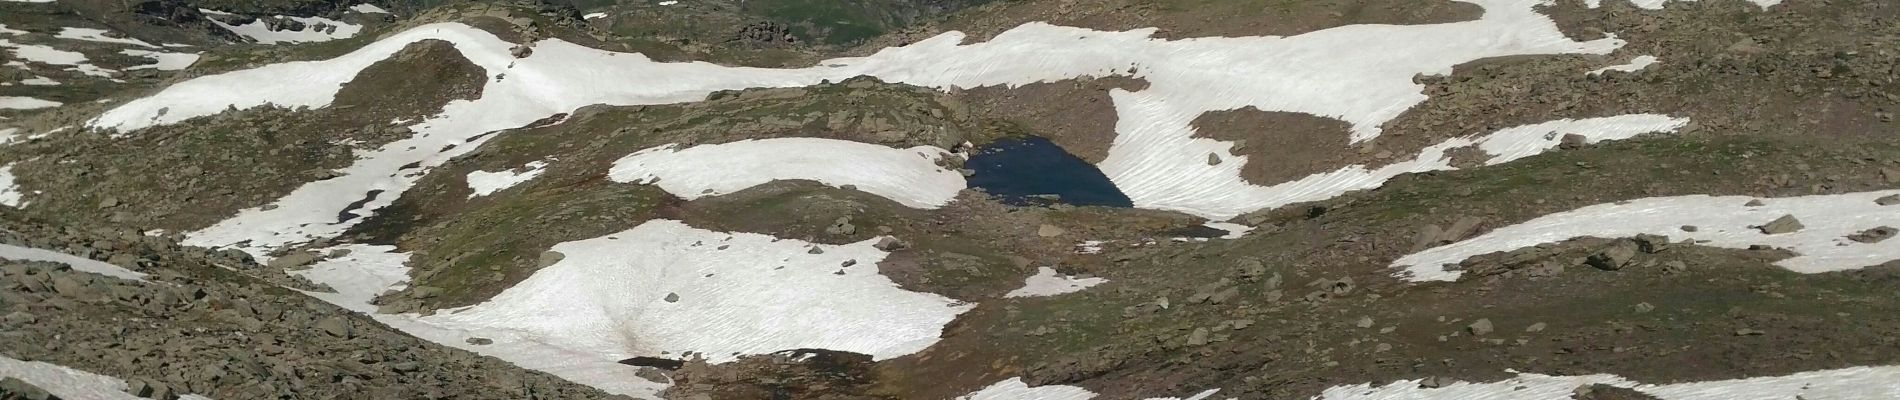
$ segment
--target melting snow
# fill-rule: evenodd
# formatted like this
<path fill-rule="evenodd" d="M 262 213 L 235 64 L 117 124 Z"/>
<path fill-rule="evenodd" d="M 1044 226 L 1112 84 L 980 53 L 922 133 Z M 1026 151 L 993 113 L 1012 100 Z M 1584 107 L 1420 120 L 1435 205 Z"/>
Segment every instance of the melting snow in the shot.
<path fill-rule="evenodd" d="M 996 383 L 972 393 L 957 398 L 957 400 L 1090 400 L 1098 395 L 1081 387 L 1062 385 L 1047 385 L 1030 387 L 1019 378 L 1011 378 Z M 1205 400 L 1220 390 L 1210 389 L 1185 398 L 1174 397 L 1156 398 L 1148 398 L 1145 400 Z"/>
<path fill-rule="evenodd" d="M 324 253 L 341 250 L 349 252 L 344 256 L 324 259 L 305 269 L 288 273 L 301 276 L 312 282 L 325 284 L 335 292 L 303 292 L 308 295 L 353 311 L 368 314 L 375 314 L 377 307 L 370 302 L 377 296 L 390 290 L 402 289 L 409 278 L 409 269 L 403 265 L 409 257 L 408 253 L 397 252 L 394 246 L 351 244 L 319 250 Z"/>
<path fill-rule="evenodd" d="M 138 39 L 111 37 L 106 35 L 107 31 L 99 29 L 64 27 L 55 37 L 65 39 L 133 45 L 154 48 L 160 47 Z"/>
<path fill-rule="evenodd" d="M 25 110 L 56 107 L 63 104 L 58 102 L 28 97 L 8 96 L 0 96 L 0 110 L 11 109 Z"/>
<path fill-rule="evenodd" d="M 230 25 L 217 18 L 208 18 L 215 24 L 238 35 L 252 39 L 261 44 L 297 43 L 306 42 L 320 42 L 353 37 L 362 30 L 362 26 L 320 17 L 277 16 L 263 17 L 243 25 Z M 284 18 L 304 24 L 301 30 L 270 30 L 264 18 Z M 206 9 L 199 9 L 203 13 L 215 15 L 232 15 L 229 13 Z M 319 25 L 325 25 L 331 28 L 319 29 Z"/>
<path fill-rule="evenodd" d="M 379 14 L 389 14 L 387 10 L 371 4 L 364 3 L 350 6 L 349 10 L 360 13 L 364 13 L 368 14 L 372 13 Z"/>
<path fill-rule="evenodd" d="M 1566 119 L 1503 129 L 1487 135 L 1449 139 L 1424 149 L 1412 160 L 1394 163 L 1372 170 L 1356 165 L 1325 173 L 1310 175 L 1301 179 L 1268 187 L 1262 194 L 1264 207 L 1273 207 L 1300 202 L 1324 200 L 1350 191 L 1375 188 L 1392 178 L 1402 174 L 1454 169 L 1448 152 L 1453 149 L 1474 145 L 1493 156 L 1484 164 L 1495 165 L 1535 155 L 1556 147 L 1565 133 L 1581 134 L 1591 143 L 1603 140 L 1624 139 L 1645 133 L 1670 132 L 1687 124 L 1687 120 L 1652 114 L 1635 114 L 1610 117 L 1582 119 Z"/>
<path fill-rule="evenodd" d="M 1763 199 L 1761 206 L 1747 206 L 1753 197 L 1699 195 L 1649 198 L 1591 206 L 1550 215 L 1495 230 L 1478 237 L 1408 255 L 1393 262 L 1394 267 L 1403 268 L 1408 279 L 1419 281 L 1455 281 L 1462 272 L 1444 270 L 1443 265 L 1456 264 L 1474 255 L 1513 250 L 1585 236 L 1614 238 L 1648 234 L 1667 236 L 1673 241 L 1694 240 L 1703 245 L 1727 248 L 1745 248 L 1756 244 L 1788 249 L 1799 255 L 1774 263 L 1799 273 L 1817 273 L 1856 269 L 1900 259 L 1900 239 L 1863 244 L 1845 237 L 1879 226 L 1900 227 L 1900 206 L 1880 206 L 1875 199 L 1900 193 L 1900 189 L 1885 191 Z M 1754 228 L 1785 215 L 1793 215 L 1806 227 L 1795 232 L 1771 235 Z M 1696 232 L 1683 231 L 1682 226 L 1697 226 Z"/>
<path fill-rule="evenodd" d="M 467 174 L 466 179 L 468 185 L 472 190 L 470 198 L 488 195 L 514 186 L 533 179 L 544 172 L 547 162 L 543 161 L 534 161 L 525 165 L 528 171 L 518 173 L 513 170 L 506 170 L 497 172 L 473 171 Z"/>
<path fill-rule="evenodd" d="M 1862 367 L 1806 372 L 1782 376 L 1668 384 L 1642 384 L 1614 375 L 1555 376 L 1527 373 L 1499 382 L 1480 383 L 1460 382 L 1436 388 L 1422 388 L 1419 380 L 1402 380 L 1376 387 L 1370 384 L 1339 386 L 1327 389 L 1317 398 L 1323 400 L 1569 400 L 1576 388 L 1587 385 L 1600 384 L 1633 389 L 1664 400 L 1771 400 L 1794 399 L 1817 400 L 1855 400 L 1900 398 L 1900 367 L 1886 366 L 1882 367 Z"/>
<path fill-rule="evenodd" d="M 0 258 L 23 261 L 37 261 L 61 263 L 71 266 L 74 270 L 104 275 L 129 280 L 142 281 L 148 275 L 105 262 L 54 251 L 4 244 L 0 244 Z"/>
<path fill-rule="evenodd" d="M 1662 9 L 1665 3 L 1672 1 L 1670 0 L 1628 0 L 1634 5 L 1640 8 L 1653 10 Z M 1746 0 L 1755 4 L 1764 9 L 1781 3 L 1785 0 Z M 1602 0 L 1583 0 L 1589 8 L 1596 8 L 1600 7 Z M 1673 0 L 1674 1 L 1696 1 L 1694 0 Z"/>
<path fill-rule="evenodd" d="M 92 373 L 49 363 L 33 361 L 24 361 L 0 355 L 0 378 L 14 378 L 38 387 L 59 398 L 81 400 L 145 400 L 127 393 L 128 385 L 122 379 Z M 202 395 L 181 395 L 180 400 L 210 400 Z"/>
<path fill-rule="evenodd" d="M 110 77 L 114 71 L 97 67 L 87 63 L 87 57 L 81 53 L 55 49 L 49 46 L 16 43 L 0 38 L 0 48 L 8 48 L 14 56 L 22 60 L 52 65 L 72 66 L 68 70 L 76 71 L 89 76 Z"/>
<path fill-rule="evenodd" d="M 956 398 L 960 400 L 1087 400 L 1094 398 L 1096 394 L 1080 387 L 1060 385 L 1049 385 L 1030 387 L 1019 378 L 1011 378 L 999 382 L 972 393 Z"/>
<path fill-rule="evenodd" d="M 13 164 L 0 165 L 0 206 L 14 207 L 17 208 L 22 206 L 22 196 L 23 192 L 17 182 L 15 177 L 12 173 Z M 8 132 L 14 131 L 10 128 Z"/>
<path fill-rule="evenodd" d="M 697 146 L 681 149 L 676 145 L 661 146 L 640 151 L 616 161 L 609 175 L 614 181 L 651 183 L 688 200 L 710 195 L 726 194 L 776 180 L 791 179 L 813 180 L 835 187 L 854 186 L 859 190 L 885 197 L 911 207 L 932 208 L 948 203 L 966 184 L 961 174 L 939 165 L 938 161 L 949 152 L 933 146 L 921 146 L 905 149 L 842 140 L 815 138 L 776 138 Z"/>
<path fill-rule="evenodd" d="M 1628 63 L 1610 66 L 1588 72 L 1587 75 L 1597 75 L 1609 71 L 1632 72 L 1644 69 L 1658 62 L 1658 58 L 1652 55 L 1642 55 L 1631 59 Z"/>
<path fill-rule="evenodd" d="M 23 80 L 19 83 L 32 86 L 50 86 L 59 85 L 59 82 L 45 77 L 35 75 L 34 77 Z"/>
<path fill-rule="evenodd" d="M 595 19 L 604 18 L 608 16 L 608 14 L 601 12 L 596 12 L 594 13 L 590 13 L 583 16 L 584 19 Z"/>
<path fill-rule="evenodd" d="M 1003 297 L 1008 298 L 1037 297 L 1052 296 L 1077 292 L 1096 285 L 1107 282 L 1107 279 L 1096 277 L 1087 278 L 1059 275 L 1055 269 L 1048 267 L 1040 267 L 1037 274 L 1025 279 L 1024 286 L 1008 293 Z"/>
<path fill-rule="evenodd" d="M 155 69 L 165 71 L 173 71 L 185 69 L 199 60 L 200 55 L 192 53 L 177 53 L 130 49 L 120 51 L 121 54 L 150 58 L 156 63 L 127 68 L 128 70 Z"/>

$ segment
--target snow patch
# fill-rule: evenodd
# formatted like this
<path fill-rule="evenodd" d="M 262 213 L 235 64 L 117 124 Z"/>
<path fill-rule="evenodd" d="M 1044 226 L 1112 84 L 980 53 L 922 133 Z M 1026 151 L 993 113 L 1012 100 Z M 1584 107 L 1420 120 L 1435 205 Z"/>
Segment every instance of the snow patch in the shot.
<path fill-rule="evenodd" d="M 1526 373 L 1502 381 L 1483 383 L 1459 382 L 1435 388 L 1422 387 L 1419 380 L 1401 380 L 1382 386 L 1363 384 L 1333 387 L 1325 390 L 1317 399 L 1322 400 L 1570 400 L 1577 387 L 1599 384 L 1632 389 L 1665 400 L 1777 400 L 1782 399 L 1837 400 L 1887 399 L 1900 398 L 1900 366 L 1861 367 L 1805 372 L 1782 376 L 1668 384 L 1642 384 L 1614 375 L 1602 374 L 1575 376 L 1556 376 Z"/>
<path fill-rule="evenodd" d="M 957 400 L 1090 400 L 1098 395 L 1080 387 L 1064 385 L 1047 385 L 1030 387 L 1018 377 L 1001 381 L 979 390 L 957 398 Z M 1148 398 L 1145 400 L 1204 400 L 1217 393 L 1220 389 L 1209 389 L 1185 398 L 1169 397 Z"/>
<path fill-rule="evenodd" d="M 350 6 L 348 9 L 357 13 L 374 14 L 390 14 L 387 10 L 372 4 L 363 3 Z"/>
<path fill-rule="evenodd" d="M 677 358 L 690 351 L 715 362 L 728 362 L 740 355 L 762 354 L 795 348 L 821 348 L 869 354 L 880 360 L 918 352 L 937 340 L 945 323 L 972 307 L 938 295 L 906 291 L 876 271 L 876 263 L 889 254 L 875 248 L 873 240 L 843 245 L 826 245 L 749 233 L 726 233 L 693 228 L 675 220 L 654 220 L 615 234 L 555 245 L 552 250 L 566 257 L 484 303 L 427 316 L 375 314 L 376 320 L 421 338 L 491 356 L 614 393 L 653 398 L 664 386 L 631 376 L 636 369 L 616 361 L 636 356 Z M 310 293 L 317 298 L 357 311 L 372 312 L 374 295 L 401 286 L 407 278 L 406 255 L 388 246 L 351 245 L 347 256 L 315 263 L 310 270 L 293 272 L 336 289 L 338 293 Z M 479 337 L 494 341 L 488 345 L 468 345 L 467 339 Z M 824 250 L 823 254 L 808 254 L 813 246 Z"/>
<path fill-rule="evenodd" d="M 260 44 L 319 42 L 351 38 L 361 31 L 362 26 L 320 17 L 302 17 L 277 15 L 270 17 L 261 17 L 254 21 L 241 25 L 231 25 L 217 18 L 207 18 L 214 24 L 241 36 L 251 39 Z M 301 23 L 303 27 L 297 30 L 271 30 L 264 18 L 283 18 Z M 232 15 L 229 13 L 206 9 L 199 9 L 204 13 L 214 15 Z"/>
<path fill-rule="evenodd" d="M 468 185 L 472 190 L 469 198 L 488 195 L 514 186 L 533 179 L 543 173 L 548 162 L 542 161 L 534 161 L 523 166 L 528 170 L 521 172 L 515 172 L 515 170 L 506 170 L 497 172 L 473 171 L 467 174 L 466 179 Z"/>
<path fill-rule="evenodd" d="M 13 164 L 0 165 L 0 206 L 19 208 L 23 205 L 22 198 L 23 192 L 17 182 L 15 177 L 12 173 Z M 6 132 L 10 134 L 18 129 L 10 129 Z"/>
<path fill-rule="evenodd" d="M 1586 74 L 1592 76 L 1601 74 L 1608 71 L 1631 72 L 1642 70 L 1658 62 L 1658 58 L 1652 55 L 1642 55 L 1634 58 L 1624 64 L 1614 65 L 1594 70 Z"/>
<path fill-rule="evenodd" d="M 38 387 L 59 398 L 82 400 L 146 400 L 127 393 L 128 384 L 121 379 L 79 370 L 59 365 L 35 361 L 24 361 L 0 355 L 0 378 L 14 378 Z M 206 397 L 191 394 L 180 396 L 180 400 L 210 400 Z"/>
<path fill-rule="evenodd" d="M 608 14 L 601 12 L 597 12 L 593 13 L 583 15 L 583 18 L 588 20 L 595 19 L 604 18 L 608 16 Z"/>
<path fill-rule="evenodd" d="M 127 70 L 154 69 L 165 71 L 173 71 L 185 69 L 199 60 L 200 55 L 193 53 L 178 53 L 131 49 L 127 49 L 120 52 L 122 54 L 153 59 L 155 63 L 127 68 Z"/>
<path fill-rule="evenodd" d="M 123 267 L 100 261 L 55 251 L 4 244 L 0 244 L 0 259 L 6 259 L 20 261 L 36 261 L 60 263 L 70 266 L 73 270 L 109 276 L 117 278 L 138 281 L 145 281 L 146 274 L 130 270 Z"/>
<path fill-rule="evenodd" d="M 15 35 L 21 35 L 31 33 L 23 30 L 10 29 L 4 24 L 0 24 L 0 34 Z"/>
<path fill-rule="evenodd" d="M 76 71 L 89 76 L 106 77 L 110 78 L 115 71 L 98 67 L 87 63 L 88 59 L 84 54 L 75 52 L 56 49 L 48 46 L 16 43 L 0 38 L 0 48 L 7 48 L 17 59 L 51 65 L 71 66 L 67 70 Z"/>
<path fill-rule="evenodd" d="M 424 319 L 448 325 L 507 329 L 542 338 L 552 344 L 616 359 L 694 352 L 713 362 L 733 361 L 737 356 L 800 348 L 818 348 L 865 353 L 882 360 L 917 352 L 938 340 L 943 325 L 971 307 L 934 294 L 905 291 L 877 271 L 875 264 L 889 254 L 874 247 L 875 239 L 834 247 L 752 233 L 724 233 L 694 228 L 678 221 L 655 220 L 610 236 L 558 244 L 551 249 L 567 256 L 485 303 Z M 823 248 L 823 254 L 808 254 L 811 247 Z"/>
<path fill-rule="evenodd" d="M 11 96 L 0 96 L 0 110 L 10 109 L 25 110 L 48 108 L 61 106 L 63 103 L 29 97 Z"/>
<path fill-rule="evenodd" d="M 1087 400 L 1094 398 L 1096 394 L 1080 387 L 1060 385 L 1049 385 L 1030 387 L 1020 378 L 1011 378 L 996 383 L 972 393 L 956 398 L 960 400 Z"/>
<path fill-rule="evenodd" d="M 23 80 L 19 83 L 31 86 L 52 86 L 59 85 L 59 82 L 42 76 L 35 75 L 34 77 Z"/>
<path fill-rule="evenodd" d="M 967 185 L 961 174 L 939 165 L 938 161 L 949 151 L 932 146 L 898 149 L 879 145 L 823 138 L 775 138 L 696 146 L 680 149 L 674 144 L 645 149 L 616 161 L 608 176 L 614 181 L 654 184 L 684 199 L 731 193 L 777 180 L 800 179 L 812 180 L 835 187 L 854 186 L 859 190 L 885 197 L 914 208 L 934 208 L 947 203 Z"/>
<path fill-rule="evenodd" d="M 377 306 L 371 303 L 375 297 L 390 290 L 401 290 L 409 279 L 409 268 L 404 265 L 410 254 L 396 251 L 396 246 L 357 244 L 349 244 L 318 250 L 321 254 L 345 250 L 349 253 L 339 257 L 331 257 L 312 264 L 307 269 L 287 272 L 291 274 L 301 276 L 312 282 L 326 285 L 335 292 L 304 292 L 305 294 L 356 312 L 375 315 Z"/>
<path fill-rule="evenodd" d="M 1026 279 L 1023 287 L 1014 290 L 1005 294 L 1004 298 L 1043 297 L 1078 292 L 1087 288 L 1107 282 L 1107 279 L 1098 277 L 1080 278 L 1071 276 L 1059 275 L 1055 269 L 1048 267 L 1040 267 L 1037 274 Z"/>
<path fill-rule="evenodd" d="M 1900 239 L 1863 244 L 1845 237 L 1879 226 L 1900 227 L 1900 206 L 1880 206 L 1875 199 L 1900 193 L 1900 189 L 1884 191 L 1763 199 L 1761 206 L 1746 206 L 1755 197 L 1698 195 L 1650 198 L 1594 205 L 1542 217 L 1497 229 L 1474 238 L 1408 255 L 1393 262 L 1393 267 L 1402 268 L 1407 279 L 1418 281 L 1455 281 L 1462 272 L 1445 270 L 1444 265 L 1459 263 L 1472 256 L 1511 250 L 1587 236 L 1613 238 L 1649 234 L 1665 236 L 1672 241 L 1693 240 L 1702 245 L 1729 248 L 1746 248 L 1752 245 L 1765 245 L 1792 250 L 1797 255 L 1774 264 L 1802 274 L 1856 269 L 1900 259 Z M 1806 228 L 1788 233 L 1769 235 L 1755 228 L 1785 215 L 1795 216 Z M 1697 226 L 1696 232 L 1683 231 L 1682 226 Z"/>
<path fill-rule="evenodd" d="M 123 44 L 154 48 L 158 48 L 159 46 L 140 40 L 132 38 L 123 38 L 107 36 L 108 31 L 99 29 L 85 28 L 63 27 L 59 33 L 55 35 L 56 38 L 96 42 L 107 43 Z"/>
<path fill-rule="evenodd" d="M 662 1 L 658 3 L 657 4 L 661 6 L 669 6 L 674 5 L 679 3 L 679 1 L 675 0 L 665 0 L 667 1 Z"/>
<path fill-rule="evenodd" d="M 1294 203 L 1328 199 L 1350 191 L 1376 188 L 1392 178 L 1402 174 L 1457 169 L 1452 166 L 1449 151 L 1462 147 L 1475 146 L 1492 156 L 1484 165 L 1495 165 L 1535 155 L 1556 147 L 1565 133 L 1583 135 L 1589 143 L 1605 140 L 1624 139 L 1645 133 L 1671 132 L 1687 124 L 1689 120 L 1653 114 L 1634 114 L 1618 116 L 1582 119 L 1565 119 L 1504 129 L 1485 135 L 1449 139 L 1423 149 L 1414 159 L 1390 164 L 1374 170 L 1357 165 L 1348 166 L 1334 171 L 1311 175 L 1298 180 L 1267 187 L 1253 195 L 1264 209 Z"/>
<path fill-rule="evenodd" d="M 1657 10 L 1662 9 L 1665 3 L 1672 1 L 1696 1 L 1694 0 L 1628 0 L 1634 5 L 1640 8 L 1652 10 Z M 1784 0 L 1746 0 L 1755 4 L 1764 9 L 1768 8 L 1775 5 L 1781 4 Z M 1596 8 L 1600 7 L 1602 0 L 1583 0 L 1589 8 Z"/>

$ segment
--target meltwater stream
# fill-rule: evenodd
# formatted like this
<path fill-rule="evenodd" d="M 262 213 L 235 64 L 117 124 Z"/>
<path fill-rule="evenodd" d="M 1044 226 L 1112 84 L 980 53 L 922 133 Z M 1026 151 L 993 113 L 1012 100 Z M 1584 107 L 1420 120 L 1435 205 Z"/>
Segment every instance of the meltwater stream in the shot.
<path fill-rule="evenodd" d="M 1132 207 L 1132 201 L 1111 182 L 1108 177 L 1095 166 L 1065 151 L 1046 138 L 1030 136 L 1000 139 L 980 149 L 964 164 L 975 173 L 966 180 L 970 187 L 981 189 L 1007 204 L 1018 205 L 1047 204 L 1046 195 L 1059 196 L 1059 202 L 1069 204 L 1120 207 Z"/>

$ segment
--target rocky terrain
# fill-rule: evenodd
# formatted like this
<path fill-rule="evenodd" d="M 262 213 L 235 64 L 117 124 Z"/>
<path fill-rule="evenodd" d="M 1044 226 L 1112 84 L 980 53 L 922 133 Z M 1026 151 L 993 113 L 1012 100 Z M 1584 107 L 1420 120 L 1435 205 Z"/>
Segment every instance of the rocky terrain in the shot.
<path fill-rule="evenodd" d="M 890 0 L 336 2 L 296 0 L 0 1 L 0 399 L 180 398 L 683 399 L 1900 399 L 1900 218 L 1900 142 L 1893 141 L 1900 7 L 1877 0 L 1472 0 L 1468 1 Z M 1055 153 L 972 165 L 1023 139 L 1047 139 Z M 1117 189 L 1133 206 L 1076 205 L 1079 186 Z"/>

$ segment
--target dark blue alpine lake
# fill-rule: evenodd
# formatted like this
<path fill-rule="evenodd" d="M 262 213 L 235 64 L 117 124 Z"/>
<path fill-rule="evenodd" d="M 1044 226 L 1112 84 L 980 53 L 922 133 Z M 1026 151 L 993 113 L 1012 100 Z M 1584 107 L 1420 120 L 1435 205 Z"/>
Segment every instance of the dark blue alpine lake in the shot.
<path fill-rule="evenodd" d="M 1120 207 L 1132 207 L 1132 201 L 1123 193 L 1095 166 L 1067 152 L 1046 138 L 1029 136 L 1025 137 L 1000 139 L 980 149 L 964 164 L 975 173 L 967 179 L 969 186 L 981 189 L 1005 203 L 1013 205 L 1033 205 L 1050 203 L 1046 195 L 1059 195 L 1059 202 L 1075 205 L 1086 205 Z"/>

